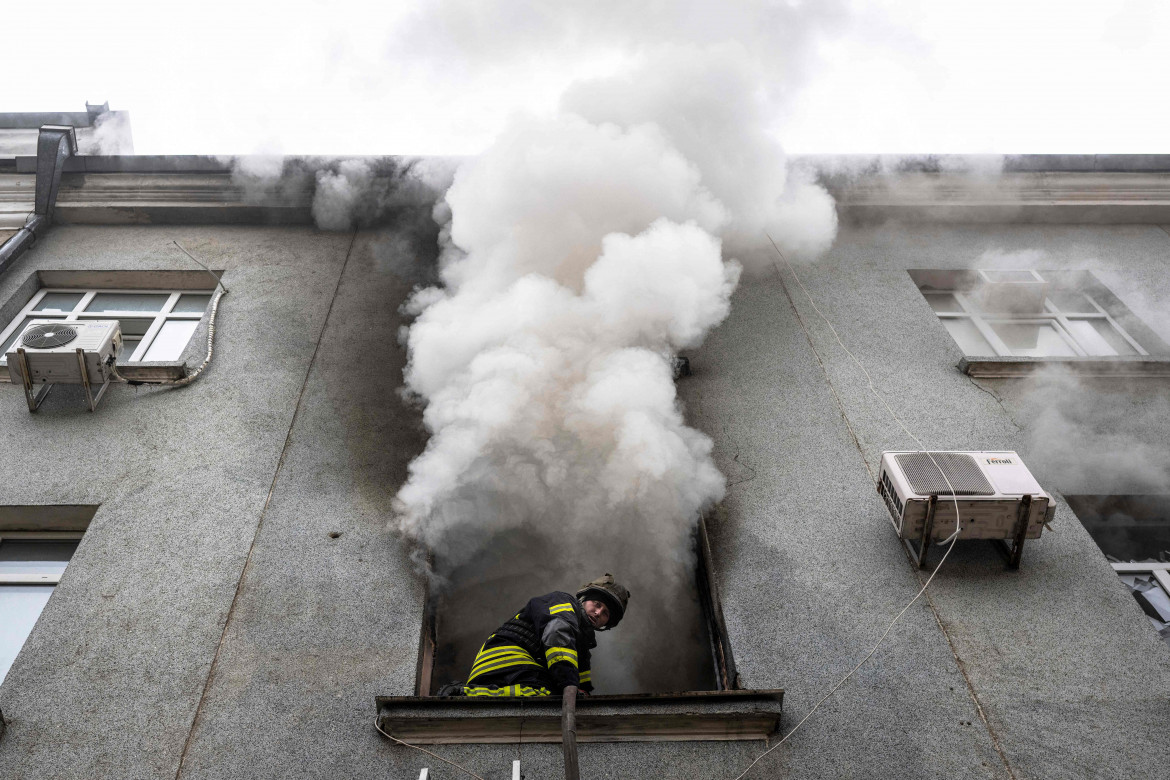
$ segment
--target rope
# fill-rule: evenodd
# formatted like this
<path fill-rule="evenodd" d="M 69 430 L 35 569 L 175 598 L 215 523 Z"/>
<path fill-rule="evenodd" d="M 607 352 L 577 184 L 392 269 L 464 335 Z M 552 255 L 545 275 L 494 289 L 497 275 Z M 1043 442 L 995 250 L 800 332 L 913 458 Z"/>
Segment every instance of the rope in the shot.
<path fill-rule="evenodd" d="M 448 760 L 430 751 L 412 744 L 403 741 L 394 737 L 381 729 L 376 718 L 374 724 L 377 731 L 387 738 L 398 744 L 420 751 L 461 771 L 478 780 L 485 780 L 482 777 L 454 762 Z"/>
<path fill-rule="evenodd" d="M 867 369 L 842 340 L 833 325 L 819 308 L 796 272 L 770 235 L 766 234 L 772 246 L 799 285 L 812 307 L 827 325 L 838 343 L 865 375 L 869 388 L 903 430 L 919 447 L 921 452 L 927 455 L 943 477 L 950 489 L 956 515 L 956 531 L 948 538 L 938 543 L 948 545 L 939 562 L 918 592 L 892 620 L 870 651 L 816 703 L 806 715 L 775 745 L 761 753 L 735 780 L 742 780 L 759 761 L 782 745 L 808 721 L 830 697 L 850 679 L 857 670 L 870 660 L 891 632 L 894 626 L 925 592 L 947 559 L 958 539 L 961 529 L 961 518 L 955 490 L 946 474 L 916 436 L 906 426 L 878 391 Z"/>

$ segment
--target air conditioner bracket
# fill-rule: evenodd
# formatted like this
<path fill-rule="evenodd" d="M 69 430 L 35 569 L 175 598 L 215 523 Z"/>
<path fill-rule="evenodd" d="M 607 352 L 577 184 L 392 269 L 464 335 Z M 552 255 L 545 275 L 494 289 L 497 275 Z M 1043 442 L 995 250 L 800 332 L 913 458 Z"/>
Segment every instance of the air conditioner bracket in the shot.
<path fill-rule="evenodd" d="M 46 383 L 38 390 L 34 392 L 33 385 L 24 347 L 19 347 L 17 351 L 20 367 L 21 376 L 27 403 L 30 412 L 36 412 L 41 404 L 49 394 L 55 385 L 51 383 Z M 81 383 L 84 389 L 90 413 L 95 411 L 98 403 L 108 388 L 111 380 L 109 376 L 98 388 L 95 394 L 89 375 L 84 350 L 77 348 L 76 353 L 80 369 Z"/>
<path fill-rule="evenodd" d="M 996 546 L 1007 558 L 1007 567 L 1014 570 L 1019 568 L 1023 548 L 1026 536 L 1032 496 L 1026 494 L 1021 497 L 1016 521 L 1010 546 L 1005 540 L 992 540 Z M 939 497 L 937 494 L 932 494 L 929 499 L 921 537 L 917 540 L 902 538 L 903 545 L 920 570 L 926 567 L 926 562 L 933 537 L 933 530 Z"/>
<path fill-rule="evenodd" d="M 86 364 L 85 351 L 79 348 L 76 352 L 79 364 L 81 377 L 88 403 L 90 412 L 95 411 L 98 402 L 104 394 L 110 383 L 108 376 L 95 394 L 93 393 Z"/>
<path fill-rule="evenodd" d="M 21 372 L 23 388 L 30 413 L 34 414 L 55 385 L 47 383 L 34 393 L 29 369 L 24 348 L 20 347 L 17 351 Z"/>

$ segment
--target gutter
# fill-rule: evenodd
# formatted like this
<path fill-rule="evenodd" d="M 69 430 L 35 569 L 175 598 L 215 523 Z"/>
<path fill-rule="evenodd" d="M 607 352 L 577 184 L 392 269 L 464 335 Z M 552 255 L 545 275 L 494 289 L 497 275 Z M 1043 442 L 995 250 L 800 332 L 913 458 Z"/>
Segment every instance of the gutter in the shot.
<path fill-rule="evenodd" d="M 75 129 L 71 126 L 59 125 L 43 125 L 40 129 L 38 140 L 34 213 L 29 216 L 24 226 L 0 246 L 0 274 L 4 273 L 11 265 L 47 231 L 52 222 L 65 160 L 78 154 Z"/>

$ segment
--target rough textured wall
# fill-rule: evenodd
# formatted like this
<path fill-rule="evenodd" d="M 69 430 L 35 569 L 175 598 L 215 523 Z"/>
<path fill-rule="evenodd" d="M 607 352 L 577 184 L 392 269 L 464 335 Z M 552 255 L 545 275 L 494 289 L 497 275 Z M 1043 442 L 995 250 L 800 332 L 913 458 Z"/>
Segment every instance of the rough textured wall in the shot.
<path fill-rule="evenodd" d="M 187 268 L 187 261 L 167 246 L 173 237 L 227 274 L 218 356 L 207 376 L 183 391 L 112 389 L 92 416 L 77 393 L 60 388 L 37 415 L 29 415 L 18 387 L 0 387 L 10 453 L 2 468 L 10 504 L 101 503 L 100 511 L 0 694 L 11 727 L 0 743 L 3 777 L 416 777 L 422 765 L 441 779 L 458 775 L 432 758 L 388 744 L 373 731 L 373 696 L 412 691 L 423 593 L 404 552 L 385 532 L 386 506 L 423 441 L 415 412 L 400 405 L 397 305 L 423 272 L 417 247 L 399 233 L 321 234 L 299 229 L 58 227 L 0 281 L 1 299 L 38 267 Z M 1062 505 L 1054 532 L 1027 546 L 1021 571 L 1009 573 L 987 543 L 960 544 L 923 602 L 912 608 L 874 659 L 792 740 L 763 761 L 753 776 L 934 778 L 941 777 L 1115 777 L 1156 776 L 1166 733 L 1170 656 L 1075 518 Z M 732 645 L 745 686 L 786 688 L 786 729 L 867 650 L 920 584 L 899 547 L 869 475 L 882 450 L 910 447 L 795 285 L 772 275 L 744 282 L 728 322 L 691 358 L 694 375 L 680 384 L 691 422 L 715 438 L 730 494 L 711 532 Z M 917 227 L 846 230 L 826 259 L 797 269 L 812 294 L 910 427 L 932 448 L 1015 448 L 1035 462 L 1023 383 L 974 383 L 954 368 L 961 355 L 904 270 L 915 267 L 968 267 L 987 250 L 1043 250 L 1092 270 L 1142 317 L 1166 310 L 1169 239 L 1152 227 Z M 764 745 L 728 743 L 581 745 L 582 777 L 734 777 Z M 527 778 L 559 775 L 559 746 L 442 746 L 437 751 L 488 777 L 505 777 L 518 756 Z M 1159 379 L 1106 390 L 1137 408 L 1166 391 Z M 1118 279 L 1138 278 L 1148 303 L 1118 289 Z"/>
<path fill-rule="evenodd" d="M 898 777 L 987 776 L 1056 777 L 1155 775 L 1161 770 L 1156 748 L 1170 736 L 1165 717 L 1133 720 L 1134 712 L 1167 713 L 1163 692 L 1170 681 L 1170 654 L 1072 513 L 1062 503 L 1053 532 L 1026 547 L 1020 572 L 1005 571 L 1000 556 L 986 543 L 959 544 L 932 587 L 927 602 L 913 607 L 874 659 L 773 761 L 804 777 L 865 776 Z M 743 285 L 730 320 L 691 361 L 696 376 L 683 387 L 693 421 L 717 438 L 719 463 L 732 483 L 715 543 L 732 645 L 748 685 L 784 685 L 790 725 L 866 651 L 917 586 L 872 485 L 882 450 L 916 448 L 887 413 L 791 276 L 777 274 Z M 843 231 L 827 257 L 796 272 L 898 414 L 927 447 L 942 449 L 1017 449 L 1049 487 L 1064 487 L 1069 467 L 1045 455 L 1068 442 L 1037 440 L 1028 381 L 977 384 L 954 368 L 962 355 L 907 275 L 906 268 L 1024 267 L 1089 269 L 1164 337 L 1170 240 L 1158 227 L 888 226 Z M 1112 406 L 1140 408 L 1167 394 L 1166 379 L 1093 382 L 1103 402 L 1085 413 L 1086 418 L 1107 417 Z M 1130 431 L 1165 452 L 1170 422 L 1154 415 L 1145 431 Z M 843 408 L 858 442 L 840 425 Z"/>

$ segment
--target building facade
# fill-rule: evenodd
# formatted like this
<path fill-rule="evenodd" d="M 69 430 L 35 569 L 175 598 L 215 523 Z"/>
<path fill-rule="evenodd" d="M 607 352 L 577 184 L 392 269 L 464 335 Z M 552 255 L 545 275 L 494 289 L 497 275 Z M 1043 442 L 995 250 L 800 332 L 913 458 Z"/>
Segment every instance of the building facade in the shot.
<path fill-rule="evenodd" d="M 1170 651 L 1134 590 L 1133 571 L 1117 569 L 1065 497 L 1152 496 L 1168 493 L 1170 410 L 1170 160 L 1027 158 L 992 177 L 930 166 L 824 174 L 837 195 L 842 228 L 830 252 L 812 263 L 777 262 L 742 281 L 729 320 L 689 357 L 691 373 L 677 384 L 691 424 L 713 438 L 728 497 L 707 520 L 710 566 L 740 689 L 784 689 L 784 733 L 866 654 L 929 574 L 911 565 L 874 483 L 882 451 L 919 449 L 876 396 L 931 450 L 1016 450 L 1058 502 L 1053 528 L 1027 544 L 1017 571 L 987 542 L 959 541 L 931 585 L 868 662 L 787 743 L 760 761 L 749 777 L 1063 778 L 1160 776 L 1170 732 Z M 52 222 L 0 274 L 0 321 L 38 313 L 80 319 L 103 296 L 160 296 L 155 303 L 114 301 L 104 310 L 141 326 L 138 376 L 180 376 L 204 362 L 213 282 L 182 250 L 204 261 L 228 289 L 217 313 L 214 356 L 200 379 L 183 388 L 112 385 L 91 413 L 80 385 L 61 385 L 31 414 L 19 384 L 0 385 L 6 447 L 0 543 L 58 543 L 68 563 L 20 615 L 36 612 L 0 687 L 0 776 L 7 778 L 399 778 L 460 776 L 456 769 L 386 739 L 375 730 L 375 697 L 416 693 L 428 610 L 427 585 L 407 546 L 388 530 L 392 499 L 426 440 L 418 409 L 401 398 L 403 302 L 416 286 L 433 280 L 437 232 L 416 211 L 364 228 L 328 233 L 311 225 L 309 192 L 251 195 L 226 163 L 203 158 L 77 157 L 64 164 Z M 649 741 L 581 744 L 581 777 L 735 777 L 768 746 L 762 741 Z M 982 269 L 1047 273 L 1071 296 L 1081 290 L 1100 307 L 983 318 L 998 342 L 971 346 L 948 320 L 983 316 L 953 303 L 964 298 L 963 275 Z M 508 776 L 516 759 L 525 778 L 562 776 L 557 744 L 449 744 L 430 748 L 486 778 Z M 8 214 L 32 214 L 37 160 L 15 155 L 0 162 L 0 194 Z M 1170 516 L 1147 520 L 1142 557 L 1156 559 Z M 186 322 L 173 353 L 146 356 L 171 319 Z M 922 271 L 960 279 L 956 290 L 930 287 Z"/>

